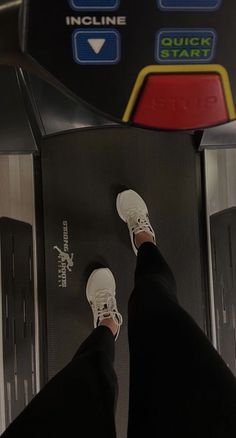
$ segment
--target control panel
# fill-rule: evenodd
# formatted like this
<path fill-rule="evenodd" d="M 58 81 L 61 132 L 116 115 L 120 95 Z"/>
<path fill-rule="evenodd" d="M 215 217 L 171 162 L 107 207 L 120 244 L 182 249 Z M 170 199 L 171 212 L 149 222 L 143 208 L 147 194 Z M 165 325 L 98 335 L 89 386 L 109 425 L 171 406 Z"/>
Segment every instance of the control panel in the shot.
<path fill-rule="evenodd" d="M 21 35 L 21 45 L 23 52 L 82 100 L 113 119 L 136 125 L 158 129 L 195 130 L 221 124 L 236 119 L 236 28 L 235 24 L 236 8 L 235 0 L 52 0 L 28 0 L 23 3 Z"/>

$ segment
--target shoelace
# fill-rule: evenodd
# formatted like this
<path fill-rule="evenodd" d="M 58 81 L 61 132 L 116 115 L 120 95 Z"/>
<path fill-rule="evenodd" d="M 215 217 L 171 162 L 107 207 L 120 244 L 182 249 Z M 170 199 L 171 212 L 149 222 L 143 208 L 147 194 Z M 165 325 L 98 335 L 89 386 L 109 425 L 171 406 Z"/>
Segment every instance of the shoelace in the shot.
<path fill-rule="evenodd" d="M 99 291 L 99 296 L 96 297 L 94 303 L 95 317 L 96 325 L 99 320 L 111 318 L 119 325 L 121 325 L 123 321 L 121 314 L 117 311 L 116 299 L 114 297 L 110 296 L 110 292 L 107 290 L 103 290 Z"/>
<path fill-rule="evenodd" d="M 153 231 L 150 225 L 149 219 L 148 215 L 144 215 L 139 209 L 130 209 L 129 214 L 129 220 L 131 228 L 132 233 L 134 233 L 134 234 L 144 228 L 146 228 L 150 230 L 153 236 Z M 133 224 L 132 226 L 132 222 L 135 222 L 134 226 Z"/>

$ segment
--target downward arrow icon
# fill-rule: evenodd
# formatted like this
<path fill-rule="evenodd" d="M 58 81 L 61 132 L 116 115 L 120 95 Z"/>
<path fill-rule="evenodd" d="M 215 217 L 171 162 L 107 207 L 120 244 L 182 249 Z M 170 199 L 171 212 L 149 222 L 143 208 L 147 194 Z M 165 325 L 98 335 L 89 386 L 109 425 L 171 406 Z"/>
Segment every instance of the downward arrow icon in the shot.
<path fill-rule="evenodd" d="M 106 41 L 106 39 L 100 39 L 102 38 L 98 39 L 92 38 L 87 40 L 89 41 L 88 42 L 91 47 L 96 54 L 99 54 L 103 47 Z"/>

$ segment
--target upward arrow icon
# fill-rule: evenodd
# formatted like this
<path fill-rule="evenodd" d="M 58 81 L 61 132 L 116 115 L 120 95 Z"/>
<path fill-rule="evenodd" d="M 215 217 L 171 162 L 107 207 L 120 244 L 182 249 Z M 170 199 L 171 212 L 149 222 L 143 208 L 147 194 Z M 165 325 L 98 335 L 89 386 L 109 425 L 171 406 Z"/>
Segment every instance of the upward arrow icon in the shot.
<path fill-rule="evenodd" d="M 96 54 L 99 54 L 103 47 L 106 41 L 106 39 L 100 39 L 102 38 L 94 39 L 96 38 L 92 38 L 87 40 L 89 41 L 88 42 L 91 47 Z"/>

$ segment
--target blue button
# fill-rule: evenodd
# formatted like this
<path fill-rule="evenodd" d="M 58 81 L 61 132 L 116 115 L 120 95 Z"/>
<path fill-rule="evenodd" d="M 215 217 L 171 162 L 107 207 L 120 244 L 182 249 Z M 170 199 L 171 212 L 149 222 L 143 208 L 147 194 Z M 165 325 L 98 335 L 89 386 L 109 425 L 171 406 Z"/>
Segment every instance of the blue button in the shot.
<path fill-rule="evenodd" d="M 215 55 L 217 36 L 214 29 L 165 29 L 157 32 L 156 47 L 156 59 L 158 63 L 166 64 L 171 63 L 184 64 L 188 63 L 193 64 L 203 63 L 212 61 Z"/>
<path fill-rule="evenodd" d="M 222 0 L 157 0 L 159 8 L 165 10 L 213 10 L 217 9 L 220 5 Z"/>
<path fill-rule="evenodd" d="M 118 8 L 119 6 L 120 0 L 69 0 L 70 6 L 75 10 L 114 10 Z"/>
<path fill-rule="evenodd" d="M 73 53 L 75 62 L 79 64 L 92 64 L 96 65 L 109 64 L 117 64 L 120 60 L 120 36 L 119 32 L 115 30 L 105 29 L 101 30 L 93 29 L 87 30 L 75 30 L 73 34 Z"/>

